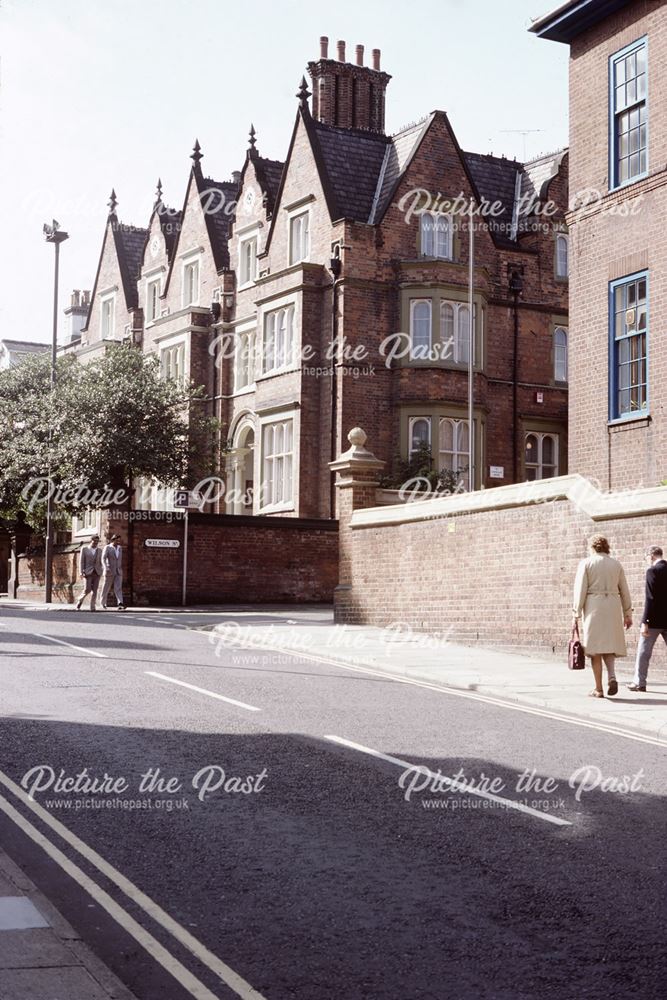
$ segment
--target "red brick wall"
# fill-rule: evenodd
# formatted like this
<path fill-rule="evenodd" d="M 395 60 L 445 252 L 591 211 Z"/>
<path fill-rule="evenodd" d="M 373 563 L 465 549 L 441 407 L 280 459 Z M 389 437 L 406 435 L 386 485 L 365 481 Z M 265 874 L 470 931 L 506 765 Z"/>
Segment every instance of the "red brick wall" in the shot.
<path fill-rule="evenodd" d="M 189 518 L 187 604 L 239 603 L 285 603 L 330 602 L 338 579 L 338 525 L 336 521 L 191 514 Z M 142 519 L 130 523 L 131 559 L 125 554 L 124 596 L 132 605 L 181 605 L 184 520 L 168 522 L 158 514 L 139 512 Z M 78 545 L 57 546 L 54 561 L 53 601 L 71 604 L 83 586 L 78 578 Z M 42 554 L 20 557 L 20 583 L 18 599 L 43 601 L 44 559 Z M 179 549 L 148 549 L 144 543 L 146 538 L 180 540 Z"/>

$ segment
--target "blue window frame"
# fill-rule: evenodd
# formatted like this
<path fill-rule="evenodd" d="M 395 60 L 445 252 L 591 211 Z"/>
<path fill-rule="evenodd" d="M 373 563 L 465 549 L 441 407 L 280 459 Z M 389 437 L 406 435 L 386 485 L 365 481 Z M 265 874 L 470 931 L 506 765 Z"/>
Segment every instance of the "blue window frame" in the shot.
<path fill-rule="evenodd" d="M 611 57 L 609 82 L 610 90 L 610 188 L 616 188 L 634 182 L 648 173 L 648 67 L 647 63 L 648 41 L 645 37 L 633 43 Z"/>
<path fill-rule="evenodd" d="M 648 301 L 648 272 L 641 272 L 610 283 L 610 420 L 624 420 L 648 415 L 648 346 L 649 324 Z"/>

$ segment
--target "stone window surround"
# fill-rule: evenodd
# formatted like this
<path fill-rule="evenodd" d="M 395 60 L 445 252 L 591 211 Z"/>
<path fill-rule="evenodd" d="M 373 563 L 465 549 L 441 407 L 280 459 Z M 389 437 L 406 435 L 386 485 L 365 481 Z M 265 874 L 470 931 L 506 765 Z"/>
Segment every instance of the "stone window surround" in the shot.
<path fill-rule="evenodd" d="M 298 512 L 298 498 L 300 443 L 300 412 L 298 407 L 290 407 L 283 410 L 274 410 L 258 417 L 254 463 L 254 483 L 256 484 L 253 513 L 264 515 L 273 513 Z M 286 503 L 262 505 L 261 500 L 261 488 L 263 473 L 264 449 L 264 430 L 267 425 L 289 421 L 292 420 L 292 500 Z"/>
<path fill-rule="evenodd" d="M 401 329 L 410 337 L 411 301 L 417 299 L 431 299 L 431 340 L 432 344 L 441 343 L 441 302 L 445 301 L 460 302 L 463 306 L 468 303 L 468 287 L 430 283 L 428 284 L 403 285 L 400 290 L 400 315 Z M 474 293 L 475 318 L 474 372 L 484 372 L 486 357 L 486 345 L 485 340 L 487 304 L 486 296 L 480 292 Z M 396 365 L 403 367 L 412 367 L 443 368 L 467 373 L 468 365 L 446 360 L 412 360 L 407 356 L 396 360 Z"/>
<path fill-rule="evenodd" d="M 409 426 L 413 417 L 429 418 L 431 423 L 431 445 L 434 462 L 437 467 L 439 450 L 439 420 L 443 417 L 460 420 L 469 418 L 466 404 L 455 404 L 426 402 L 422 404 L 418 403 L 402 404 L 399 409 L 400 415 L 400 453 L 403 458 L 408 458 L 410 449 Z M 486 411 L 480 407 L 473 406 L 473 457 L 475 469 L 475 489 L 481 488 L 483 482 L 486 465 Z"/>
<path fill-rule="evenodd" d="M 557 456 L 558 466 L 558 475 L 563 475 L 567 465 L 567 428 L 561 421 L 540 417 L 519 417 L 519 478 L 522 482 L 526 481 L 525 456 L 525 439 L 528 434 L 533 433 L 539 435 L 547 433 L 558 437 L 558 452 Z"/>

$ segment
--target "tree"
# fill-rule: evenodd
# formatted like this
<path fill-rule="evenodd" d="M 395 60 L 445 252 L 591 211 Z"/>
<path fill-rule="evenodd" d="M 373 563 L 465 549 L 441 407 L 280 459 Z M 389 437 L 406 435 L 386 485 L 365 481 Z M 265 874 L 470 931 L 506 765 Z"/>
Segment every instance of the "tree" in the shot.
<path fill-rule="evenodd" d="M 11 519 L 22 509 L 35 527 L 41 525 L 48 488 L 52 489 L 57 508 L 71 514 L 105 505 L 104 500 L 127 498 L 130 482 L 138 477 L 158 480 L 168 486 L 188 484 L 218 428 L 213 420 L 203 415 L 201 389 L 180 387 L 175 381 L 161 378 L 158 359 L 129 347 L 120 346 L 109 349 L 104 356 L 86 365 L 69 356 L 58 360 L 55 390 L 50 391 L 50 356 L 38 355 L 0 375 L 0 515 Z M 212 456 L 207 455 L 205 472 L 211 471 Z"/>

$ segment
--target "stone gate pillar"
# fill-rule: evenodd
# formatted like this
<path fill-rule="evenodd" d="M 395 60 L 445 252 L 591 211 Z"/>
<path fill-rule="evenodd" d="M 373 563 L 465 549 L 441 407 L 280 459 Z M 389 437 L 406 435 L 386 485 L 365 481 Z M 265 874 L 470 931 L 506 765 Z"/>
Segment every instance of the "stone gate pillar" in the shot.
<path fill-rule="evenodd" d="M 376 490 L 379 484 L 379 475 L 386 463 L 378 459 L 365 446 L 367 435 L 361 428 L 355 427 L 346 435 L 351 447 L 335 461 L 328 464 L 330 469 L 337 473 L 339 535 L 339 582 L 334 593 L 334 613 L 336 621 L 345 621 L 351 606 L 352 590 L 354 582 L 352 572 L 352 531 L 350 523 L 354 510 L 376 506 Z"/>

